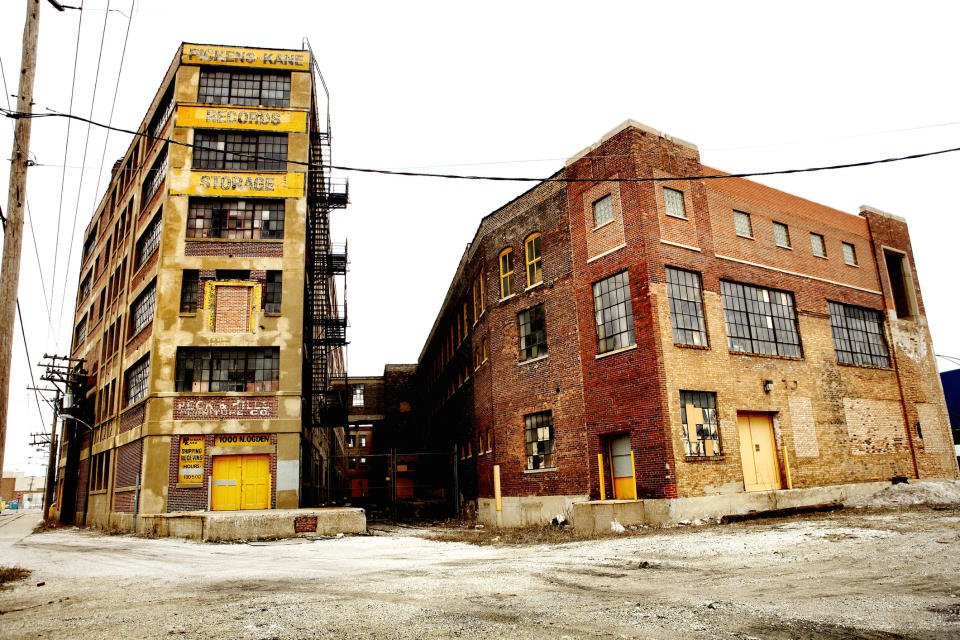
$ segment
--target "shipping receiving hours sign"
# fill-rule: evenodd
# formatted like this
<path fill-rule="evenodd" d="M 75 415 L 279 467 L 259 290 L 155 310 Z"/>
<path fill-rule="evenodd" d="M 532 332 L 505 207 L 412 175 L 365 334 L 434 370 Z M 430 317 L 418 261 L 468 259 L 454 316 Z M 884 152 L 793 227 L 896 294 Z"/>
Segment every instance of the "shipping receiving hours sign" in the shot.
<path fill-rule="evenodd" d="M 205 436 L 181 436 L 180 441 L 178 483 L 203 483 Z"/>

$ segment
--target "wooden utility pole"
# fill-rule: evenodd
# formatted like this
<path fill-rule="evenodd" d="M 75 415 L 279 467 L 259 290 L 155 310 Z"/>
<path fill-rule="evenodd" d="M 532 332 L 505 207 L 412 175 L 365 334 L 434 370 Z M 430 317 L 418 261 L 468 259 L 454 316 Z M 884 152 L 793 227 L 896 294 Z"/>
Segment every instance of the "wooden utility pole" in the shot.
<path fill-rule="evenodd" d="M 16 121 L 12 150 L 7 209 L 7 223 L 5 228 L 2 261 L 0 265 L 0 469 L 2 471 L 6 436 L 12 349 L 14 334 L 22 243 L 22 235 L 31 125 L 31 117 L 19 117 Z M 31 113 L 37 54 L 40 5 L 39 0 L 28 0 L 22 47 L 21 67 L 17 100 L 17 112 L 22 113 Z"/>
<path fill-rule="evenodd" d="M 59 389 L 57 389 L 54 401 L 54 406 L 53 417 L 50 436 L 50 448 L 48 456 L 48 465 L 46 478 L 45 493 L 43 508 L 43 521 L 49 520 L 50 516 L 50 511 L 55 495 L 55 487 L 58 464 L 58 437 L 57 433 L 58 415 L 61 395 Z"/>

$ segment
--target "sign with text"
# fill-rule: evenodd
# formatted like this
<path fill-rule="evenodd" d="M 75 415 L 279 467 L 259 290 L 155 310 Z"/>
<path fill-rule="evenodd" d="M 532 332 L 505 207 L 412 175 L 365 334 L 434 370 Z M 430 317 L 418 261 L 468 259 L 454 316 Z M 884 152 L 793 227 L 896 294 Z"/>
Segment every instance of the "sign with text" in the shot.
<path fill-rule="evenodd" d="M 193 172 L 183 169 L 174 169 L 171 173 L 171 183 L 170 194 L 178 195 L 229 196 L 233 197 L 244 196 L 290 198 L 301 198 L 304 193 L 304 173 L 209 172 L 199 171 Z"/>
<path fill-rule="evenodd" d="M 270 434 L 224 434 L 215 436 L 215 446 L 257 446 L 270 445 Z"/>
<path fill-rule="evenodd" d="M 179 397 L 174 400 L 174 420 L 234 419 L 260 419 L 277 418 L 278 404 L 276 397 Z"/>
<path fill-rule="evenodd" d="M 299 50 L 276 50 L 208 45 L 183 44 L 181 62 L 187 64 L 206 64 L 228 66 L 243 66 L 282 70 L 293 70 L 308 71 L 310 67 L 310 57 L 308 51 Z"/>
<path fill-rule="evenodd" d="M 180 441 L 178 483 L 203 483 L 204 465 L 205 436 L 181 436 Z"/>
<path fill-rule="evenodd" d="M 277 131 L 284 132 L 305 132 L 307 128 L 306 112 L 302 111 L 237 107 L 222 107 L 179 105 L 177 109 L 177 126 L 184 127 Z"/>

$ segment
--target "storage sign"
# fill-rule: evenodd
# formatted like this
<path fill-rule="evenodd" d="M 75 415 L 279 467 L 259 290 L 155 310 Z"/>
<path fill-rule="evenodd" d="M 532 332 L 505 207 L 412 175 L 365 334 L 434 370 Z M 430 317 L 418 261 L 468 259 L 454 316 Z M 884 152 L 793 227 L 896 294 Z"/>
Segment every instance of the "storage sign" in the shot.
<path fill-rule="evenodd" d="M 183 44 L 181 62 L 187 64 L 206 64 L 228 66 L 242 66 L 284 70 L 295 70 L 308 71 L 310 67 L 310 57 L 308 51 L 300 50 L 276 50 L 188 44 Z"/>
<path fill-rule="evenodd" d="M 215 436 L 215 446 L 255 446 L 270 445 L 270 434 L 224 434 Z"/>
<path fill-rule="evenodd" d="M 305 111 L 232 107 L 219 107 L 180 105 L 177 109 L 177 126 L 184 127 L 274 131 L 285 132 L 304 132 L 307 128 Z"/>
<path fill-rule="evenodd" d="M 204 465 L 205 436 L 180 436 L 178 483 L 203 483 Z"/>
<path fill-rule="evenodd" d="M 304 195 L 304 173 L 206 172 L 193 172 L 182 169 L 172 170 L 170 193 L 175 195 L 238 196 L 274 197 L 283 198 L 298 198 Z"/>

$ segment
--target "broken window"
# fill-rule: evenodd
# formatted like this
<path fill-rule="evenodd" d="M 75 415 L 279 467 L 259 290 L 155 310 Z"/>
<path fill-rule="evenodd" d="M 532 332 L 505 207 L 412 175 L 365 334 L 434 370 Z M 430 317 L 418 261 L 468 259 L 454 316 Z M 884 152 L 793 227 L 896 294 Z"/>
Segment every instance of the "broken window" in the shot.
<path fill-rule="evenodd" d="M 787 292 L 727 281 L 721 281 L 721 289 L 730 351 L 764 355 L 774 355 L 799 358 L 801 354 L 800 341 L 795 312 L 793 295 Z"/>
<path fill-rule="evenodd" d="M 149 353 L 128 369 L 125 375 L 126 405 L 132 404 L 146 397 L 148 389 L 149 371 Z"/>
<path fill-rule="evenodd" d="M 354 384 L 352 387 L 353 394 L 352 399 L 352 406 L 364 406 L 364 400 L 365 384 Z"/>
<path fill-rule="evenodd" d="M 286 169 L 288 139 L 286 134 L 260 133 L 229 133 L 214 131 L 197 131 L 194 136 L 193 169 L 244 171 L 250 170 L 281 171 Z"/>
<path fill-rule="evenodd" d="M 87 334 L 87 315 L 84 315 L 75 328 L 74 343 L 74 348 L 78 347 L 86 340 Z"/>
<path fill-rule="evenodd" d="M 145 263 L 148 258 L 152 256 L 159 246 L 160 242 L 162 211 L 153 217 L 153 219 L 138 239 L 136 244 L 134 269 L 135 271 Z"/>
<path fill-rule="evenodd" d="M 198 94 L 198 102 L 206 104 L 226 104 L 250 106 L 281 107 L 288 107 L 290 100 L 291 77 L 289 73 L 271 73 L 220 71 L 201 69 Z"/>
<path fill-rule="evenodd" d="M 535 469 L 554 468 L 554 449 L 552 415 L 552 411 L 545 411 L 524 416 L 525 425 L 526 443 L 527 469 Z"/>
<path fill-rule="evenodd" d="M 898 318 L 906 318 L 912 316 L 913 302 L 909 268 L 906 265 L 905 254 L 885 250 L 884 255 L 887 271 L 893 295 L 896 314 Z"/>
<path fill-rule="evenodd" d="M 144 178 L 140 202 L 141 209 L 146 207 L 165 179 L 168 166 L 168 147 L 165 145 L 156 158 L 154 162 Z"/>
<path fill-rule="evenodd" d="M 635 345 L 632 307 L 629 286 L 628 272 L 624 271 L 593 284 L 593 289 L 598 340 L 598 353 L 601 354 Z"/>
<path fill-rule="evenodd" d="M 143 291 L 132 304 L 130 310 L 131 325 L 130 326 L 130 335 L 132 336 L 136 334 L 154 319 L 156 300 L 156 282 L 154 279 Z"/>
<path fill-rule="evenodd" d="M 238 347 L 234 348 L 222 347 L 177 347 L 176 392 L 262 392 L 278 390 L 279 372 L 279 347 Z"/>
<path fill-rule="evenodd" d="M 547 348 L 544 307 L 542 303 L 518 313 L 520 343 L 519 358 L 521 362 L 547 355 Z"/>
<path fill-rule="evenodd" d="M 890 367 L 888 351 L 883 333 L 882 312 L 867 308 L 828 301 L 833 342 L 838 362 L 865 366 Z"/>
<path fill-rule="evenodd" d="M 180 313 L 193 313 L 197 311 L 199 300 L 199 271 L 195 269 L 183 271 L 182 278 L 180 308 Z"/>
<path fill-rule="evenodd" d="M 606 195 L 593 203 L 594 228 L 597 228 L 613 220 L 614 218 L 612 195 Z"/>
<path fill-rule="evenodd" d="M 190 198 L 186 237 L 191 238 L 270 239 L 282 239 L 284 227 L 284 201 L 263 199 L 250 200 L 213 198 Z"/>
<path fill-rule="evenodd" d="M 702 299 L 700 274 L 695 272 L 683 270 L 667 266 L 666 271 L 667 290 L 670 308 L 674 342 L 679 345 L 708 346 Z"/>
<path fill-rule="evenodd" d="M 690 391 L 680 391 L 682 427 L 686 456 L 717 456 L 721 455 L 716 404 L 716 394 L 712 392 Z"/>
<path fill-rule="evenodd" d="M 263 307 L 265 312 L 278 314 L 281 312 L 282 292 L 282 271 L 274 270 L 269 270 L 266 275 L 266 281 L 264 287 Z"/>

